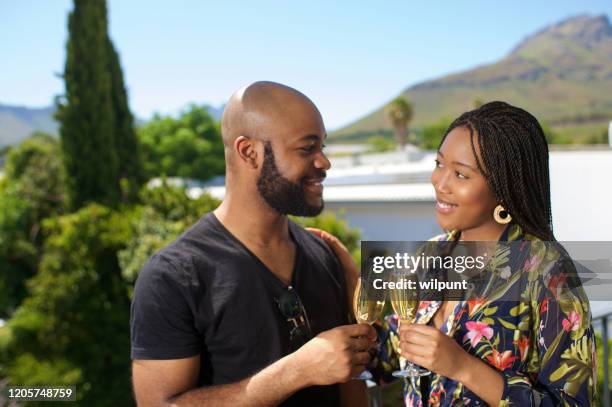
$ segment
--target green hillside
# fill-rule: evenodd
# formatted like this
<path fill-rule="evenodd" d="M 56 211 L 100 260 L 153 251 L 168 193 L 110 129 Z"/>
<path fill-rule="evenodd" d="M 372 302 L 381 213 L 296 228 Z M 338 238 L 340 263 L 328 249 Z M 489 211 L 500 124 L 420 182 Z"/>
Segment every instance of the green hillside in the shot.
<path fill-rule="evenodd" d="M 590 137 L 603 134 L 612 116 L 612 27 L 606 16 L 577 16 L 548 27 L 526 38 L 499 62 L 415 85 L 402 92 L 414 105 L 414 118 L 410 126 L 417 128 L 433 123 L 444 117 L 455 117 L 472 107 L 475 100 L 487 101 L 503 100 L 527 109 L 558 132 L 570 134 L 576 142 L 585 142 Z M 330 138 L 335 141 L 350 140 L 362 140 L 376 133 L 388 134 L 390 129 L 382 107 L 359 120 L 332 133 Z"/>

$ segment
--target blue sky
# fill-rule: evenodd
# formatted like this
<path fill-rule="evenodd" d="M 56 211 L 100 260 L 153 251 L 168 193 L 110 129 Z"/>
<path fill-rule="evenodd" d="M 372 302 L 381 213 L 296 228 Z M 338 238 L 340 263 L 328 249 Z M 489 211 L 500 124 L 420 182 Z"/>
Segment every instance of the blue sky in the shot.
<path fill-rule="evenodd" d="M 510 51 L 524 37 L 545 26 L 577 14 L 612 14 L 612 0 L 513 2 L 469 1 L 454 2 L 392 1 L 311 1 L 307 2 L 269 1 L 178 1 L 109 0 L 110 33 L 120 53 L 129 92 L 131 107 L 137 116 L 146 119 L 154 112 L 174 114 L 191 102 L 221 105 L 237 88 L 256 80 L 273 80 L 293 86 L 310 96 L 319 107 L 329 129 L 346 124 L 380 106 L 409 85 L 498 60 Z M 37 107 L 51 105 L 54 95 L 63 92 L 63 84 L 56 76 L 63 68 L 67 33 L 66 19 L 73 2 L 66 0 L 0 1 L 0 103 Z"/>

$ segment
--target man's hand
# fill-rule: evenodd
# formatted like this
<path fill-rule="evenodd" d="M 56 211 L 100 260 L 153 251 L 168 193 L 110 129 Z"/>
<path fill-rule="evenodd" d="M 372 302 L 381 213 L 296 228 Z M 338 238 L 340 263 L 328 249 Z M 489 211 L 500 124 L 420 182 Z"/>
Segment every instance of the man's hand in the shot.
<path fill-rule="evenodd" d="M 300 368 L 307 379 L 310 385 L 327 385 L 347 382 L 362 372 L 370 361 L 368 350 L 376 339 L 376 331 L 368 324 L 356 324 L 337 327 L 321 333 L 301 347 L 294 355 Z"/>

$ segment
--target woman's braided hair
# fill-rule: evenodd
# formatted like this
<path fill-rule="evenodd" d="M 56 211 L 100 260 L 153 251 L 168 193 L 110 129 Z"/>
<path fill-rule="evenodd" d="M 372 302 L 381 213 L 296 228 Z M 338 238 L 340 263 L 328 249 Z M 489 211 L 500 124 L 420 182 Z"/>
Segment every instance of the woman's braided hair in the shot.
<path fill-rule="evenodd" d="M 469 129 L 471 146 L 479 169 L 485 178 L 495 197 L 523 230 L 544 240 L 555 240 L 553 234 L 550 192 L 548 146 L 542 129 L 536 118 L 526 111 L 504 102 L 494 101 L 483 105 L 476 109 L 465 113 L 453 121 L 441 140 L 440 147 L 451 130 L 460 127 Z M 474 134 L 478 139 L 482 161 L 478 159 L 474 141 Z"/>

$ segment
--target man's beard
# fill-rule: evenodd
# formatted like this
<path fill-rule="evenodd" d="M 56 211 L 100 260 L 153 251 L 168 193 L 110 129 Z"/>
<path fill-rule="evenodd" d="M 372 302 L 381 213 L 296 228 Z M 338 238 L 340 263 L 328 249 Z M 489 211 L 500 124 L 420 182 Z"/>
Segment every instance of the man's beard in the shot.
<path fill-rule="evenodd" d="M 315 216 L 321 213 L 324 207 L 323 200 L 319 206 L 314 206 L 307 203 L 306 196 L 304 190 L 305 178 L 302 179 L 300 183 L 295 183 L 284 177 L 279 171 L 276 165 L 271 143 L 268 140 L 264 145 L 264 160 L 260 175 L 257 181 L 257 187 L 260 195 L 265 201 L 270 206 L 278 212 L 284 215 L 307 216 Z M 325 171 L 321 171 L 315 176 L 325 178 Z"/>

